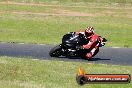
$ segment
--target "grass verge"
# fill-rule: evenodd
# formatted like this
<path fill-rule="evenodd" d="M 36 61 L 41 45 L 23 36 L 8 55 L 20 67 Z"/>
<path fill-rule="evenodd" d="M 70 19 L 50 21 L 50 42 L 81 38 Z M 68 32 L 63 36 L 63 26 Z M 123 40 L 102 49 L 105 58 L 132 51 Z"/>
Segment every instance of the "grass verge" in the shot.
<path fill-rule="evenodd" d="M 73 3 L 77 5 L 70 6 L 70 2 L 69 2 L 63 6 L 64 5 L 53 5 L 51 2 L 48 7 L 48 5 L 43 3 L 39 5 L 39 4 L 36 5 L 32 3 L 36 3 L 35 0 L 32 2 L 25 4 L 26 0 L 23 4 L 21 1 L 21 5 L 16 3 L 17 4 L 0 3 L 0 32 L 0 41 L 5 42 L 17 42 L 32 43 L 36 43 L 41 44 L 39 43 L 50 44 L 57 44 L 61 42 L 61 39 L 63 35 L 70 31 L 76 31 L 83 30 L 88 26 L 94 26 L 96 30 L 96 33 L 107 38 L 109 42 L 105 45 L 112 47 L 132 47 L 132 29 L 131 31 L 132 25 L 132 17 L 131 6 L 124 7 L 123 5 L 118 7 L 114 6 L 114 7 L 110 6 L 106 6 L 102 4 L 104 6 L 97 6 L 93 5 L 89 6 L 86 4 L 82 5 L 81 3 L 76 4 L 73 0 Z M 18 1 L 19 3 L 19 0 L 15 0 Z"/>
<path fill-rule="evenodd" d="M 76 82 L 75 78 L 79 68 L 80 62 L 67 62 L 52 60 L 34 60 L 30 58 L 22 58 L 4 57 L 0 57 L 0 88 L 54 88 L 80 88 L 80 87 Z M 82 65 L 85 69 L 87 73 L 92 74 L 114 74 L 128 74 L 132 75 L 132 66 L 121 66 L 107 65 L 97 64 L 91 63 L 81 62 Z M 132 84 L 132 83 L 128 84 L 88 84 L 83 86 L 83 88 L 123 88 L 131 88 Z"/>

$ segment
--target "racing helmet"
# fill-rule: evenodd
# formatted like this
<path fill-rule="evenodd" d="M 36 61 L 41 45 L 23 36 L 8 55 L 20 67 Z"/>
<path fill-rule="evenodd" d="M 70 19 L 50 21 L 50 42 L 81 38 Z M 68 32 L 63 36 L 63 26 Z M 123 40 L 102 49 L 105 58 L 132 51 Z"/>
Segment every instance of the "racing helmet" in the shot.
<path fill-rule="evenodd" d="M 85 31 L 85 35 L 88 39 L 89 38 L 94 34 L 94 28 L 92 27 L 87 27 Z"/>

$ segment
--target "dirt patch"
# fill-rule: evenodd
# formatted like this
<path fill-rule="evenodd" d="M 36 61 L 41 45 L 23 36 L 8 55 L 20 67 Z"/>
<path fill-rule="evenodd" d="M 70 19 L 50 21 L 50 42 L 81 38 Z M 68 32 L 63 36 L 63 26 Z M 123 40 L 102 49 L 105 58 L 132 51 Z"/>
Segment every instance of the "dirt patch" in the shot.
<path fill-rule="evenodd" d="M 33 3 L 35 2 L 31 3 L 20 2 L 22 3 L 18 2 L 15 2 L 7 1 L 5 2 L 0 2 L 0 4 L 8 5 L 6 4 L 11 5 L 19 5 L 32 6 L 43 6 L 56 7 L 61 7 L 59 6 L 68 7 L 87 7 L 85 6 L 66 6 L 59 4 L 61 5 L 57 5 L 51 4 L 51 5 L 44 3 Z"/>
<path fill-rule="evenodd" d="M 43 6 L 56 7 L 61 7 L 59 6 L 68 7 L 78 7 L 76 8 L 81 7 L 87 8 L 86 7 L 88 6 L 79 5 L 75 6 L 77 5 L 70 6 L 72 5 L 68 6 L 67 6 L 59 4 L 59 5 L 56 4 L 52 5 L 54 4 L 50 5 L 45 3 L 40 2 L 42 3 L 38 3 L 32 2 L 33 3 L 20 2 L 22 3 L 18 2 L 7 1 L 3 2 L 0 2 L 0 4 L 3 4 L 8 5 L 6 4 L 11 5 L 20 5 L 33 6 Z M 88 3 L 90 9 L 91 8 L 109 8 L 116 9 L 123 8 L 124 10 L 124 8 L 128 9 L 132 9 L 132 7 L 128 5 L 129 6 L 122 7 L 118 6 L 118 3 L 117 5 L 109 6 L 97 6 L 97 3 Z"/>
<path fill-rule="evenodd" d="M 71 11 L 69 10 L 59 9 L 55 9 L 53 13 L 38 12 L 34 12 L 20 11 L 0 11 L 0 13 L 8 13 L 21 14 L 26 14 L 24 15 L 29 14 L 38 15 L 51 16 L 88 16 L 92 17 L 96 15 L 92 14 L 90 14 L 82 12 Z M 51 7 L 56 6 L 60 6 L 58 5 L 46 5 L 43 3 L 44 4 L 39 3 L 41 4 L 31 3 L 21 3 L 11 2 L 7 1 L 9 2 L 0 2 L 0 4 L 9 5 L 21 5 L 34 6 L 53 6 Z"/>
<path fill-rule="evenodd" d="M 86 13 L 81 12 L 77 12 L 68 10 L 60 9 L 54 9 L 54 12 L 52 13 L 38 12 L 34 12 L 20 11 L 0 11 L 0 13 L 8 13 L 21 14 L 26 14 L 24 15 L 29 14 L 38 15 L 51 16 L 90 16 L 90 17 L 95 15 Z M 22 5 L 35 6 L 47 6 L 47 5 L 41 4 L 34 4 L 26 3 L 22 3 L 8 2 L 0 2 L 0 4 L 6 4 L 4 5 L 11 4 L 18 5 Z M 55 6 L 53 5 L 48 5 L 49 6 Z"/>
<path fill-rule="evenodd" d="M 9 13 L 16 14 L 29 15 L 36 15 L 49 16 L 86 16 L 93 17 L 95 15 L 91 14 L 88 14 L 76 12 L 68 12 L 54 13 L 40 13 L 42 12 L 38 13 L 31 12 L 21 11 L 0 11 L 0 13 Z"/>
<path fill-rule="evenodd" d="M 78 12 L 67 10 L 63 10 L 61 9 L 57 11 L 58 15 L 67 16 L 86 16 L 93 17 L 94 15 L 95 14 L 90 14 L 82 12 Z"/>
<path fill-rule="evenodd" d="M 8 2 L 0 2 L 0 4 L 9 5 L 20 5 L 33 6 L 59 6 L 57 5 L 49 5 L 42 3 L 44 4 L 40 3 L 36 4 L 38 3 L 21 3 L 6 1 Z"/>

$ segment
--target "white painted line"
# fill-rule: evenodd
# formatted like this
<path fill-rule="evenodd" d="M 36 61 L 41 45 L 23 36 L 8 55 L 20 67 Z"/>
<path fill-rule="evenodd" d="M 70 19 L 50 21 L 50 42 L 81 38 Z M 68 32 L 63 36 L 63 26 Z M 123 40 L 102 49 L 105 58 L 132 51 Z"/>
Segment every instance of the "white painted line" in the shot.
<path fill-rule="evenodd" d="M 26 44 L 24 43 L 17 43 L 20 44 Z"/>
<path fill-rule="evenodd" d="M 39 45 L 47 45 L 45 44 L 36 44 Z"/>
<path fill-rule="evenodd" d="M 122 48 L 120 47 L 110 47 L 113 48 Z"/>
<path fill-rule="evenodd" d="M 41 59 L 31 59 L 35 61 L 36 61 Z"/>

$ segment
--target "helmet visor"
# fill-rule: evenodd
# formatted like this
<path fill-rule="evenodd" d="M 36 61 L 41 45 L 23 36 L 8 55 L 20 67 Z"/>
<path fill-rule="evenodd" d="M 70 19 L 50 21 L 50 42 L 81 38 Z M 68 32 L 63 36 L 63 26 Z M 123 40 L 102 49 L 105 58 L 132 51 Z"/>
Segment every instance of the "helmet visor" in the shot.
<path fill-rule="evenodd" d="M 86 37 L 90 37 L 92 34 L 92 33 L 85 32 Z"/>

